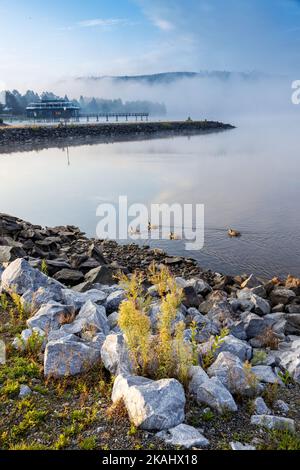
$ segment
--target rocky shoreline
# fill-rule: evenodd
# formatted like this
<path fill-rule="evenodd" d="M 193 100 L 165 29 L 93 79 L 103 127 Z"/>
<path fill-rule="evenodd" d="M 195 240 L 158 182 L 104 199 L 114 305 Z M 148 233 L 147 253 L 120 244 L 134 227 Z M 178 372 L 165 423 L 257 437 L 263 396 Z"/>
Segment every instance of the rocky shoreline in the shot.
<path fill-rule="evenodd" d="M 13 151 L 21 151 L 40 150 L 44 148 L 59 148 L 69 146 L 85 145 L 99 143 L 107 143 L 158 138 L 166 138 L 179 135 L 184 136 L 196 135 L 202 133 L 222 131 L 233 129 L 235 126 L 212 121 L 180 121 L 178 122 L 156 122 L 93 124 L 76 124 L 45 126 L 47 125 L 10 126 L 0 127 L 0 153 L 7 153 Z"/>
<path fill-rule="evenodd" d="M 1 414 L 12 420 L 12 429 L 0 445 L 9 448 L 18 444 L 18 437 L 24 430 L 12 416 L 20 411 L 19 400 L 41 400 L 41 385 L 47 388 L 49 407 L 73 406 L 74 396 L 61 393 L 62 381 L 72 378 L 72 390 L 80 383 L 82 377 L 97 366 L 104 369 L 108 381 L 106 399 L 94 395 L 99 386 L 94 383 L 85 397 L 89 410 L 99 402 L 103 408 L 97 410 L 93 421 L 85 421 L 78 432 L 68 430 L 51 446 L 65 448 L 78 448 L 83 428 L 89 443 L 92 439 L 97 448 L 103 448 L 103 440 L 111 431 L 103 416 L 113 402 L 114 425 L 118 428 L 119 436 L 111 448 L 133 448 L 127 437 L 138 435 L 143 448 L 165 446 L 169 447 L 250 450 L 270 448 L 299 449 L 300 397 L 300 280 L 292 276 L 285 279 L 261 280 L 250 274 L 231 276 L 201 270 L 193 260 L 171 257 L 160 251 L 134 245 L 120 246 L 114 242 L 88 239 L 78 228 L 72 226 L 44 228 L 1 213 L 0 218 L 0 247 L 1 339 L 7 344 L 9 372 L 0 374 L 0 436 L 4 436 L 5 420 L 1 421 Z M 169 345 L 189 364 L 185 355 L 193 351 L 193 361 L 187 368 L 187 380 L 181 381 L 179 373 L 154 378 L 151 372 L 138 375 L 128 337 L 121 327 L 122 305 L 130 306 L 130 291 L 114 277 L 119 272 L 129 274 L 138 270 L 145 275 L 142 290 L 148 301 L 139 303 L 146 313 L 138 318 L 149 323 L 152 340 L 158 341 L 161 315 L 165 315 L 169 289 L 182 292 L 171 326 Z M 19 375 L 20 357 L 40 365 L 38 378 L 28 374 Z M 30 434 L 36 444 L 50 446 L 46 423 L 41 423 L 41 430 Z M 164 275 L 146 276 L 153 262 L 158 273 L 163 273 L 166 267 L 172 272 L 174 283 L 167 284 Z M 47 410 L 55 438 L 62 428 L 55 429 L 53 411 Z M 121 433 L 117 423 L 127 423 L 129 415 L 131 430 Z M 18 364 L 16 378 L 12 373 L 14 361 Z M 19 410 L 8 414 L 4 411 L 15 407 Z M 182 328 L 180 344 L 176 328 Z M 62 395 L 58 405 L 57 388 Z M 99 428 L 100 420 L 105 432 Z M 25 316 L 26 309 L 31 313 Z"/>

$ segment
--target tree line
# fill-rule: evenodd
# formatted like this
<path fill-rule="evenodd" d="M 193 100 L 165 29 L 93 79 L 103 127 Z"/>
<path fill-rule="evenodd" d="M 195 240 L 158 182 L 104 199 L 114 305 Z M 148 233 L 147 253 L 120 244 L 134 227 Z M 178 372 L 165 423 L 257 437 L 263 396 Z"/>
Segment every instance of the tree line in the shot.
<path fill-rule="evenodd" d="M 44 92 L 39 94 L 29 89 L 25 94 L 21 94 L 18 90 L 4 92 L 4 102 L 0 103 L 0 114 L 3 113 L 5 108 L 10 110 L 11 115 L 19 116 L 26 114 L 26 108 L 29 104 L 41 102 L 44 99 L 65 99 L 77 105 L 81 108 L 81 113 L 85 114 L 92 113 L 118 113 L 147 112 L 151 114 L 151 115 L 162 116 L 166 114 L 166 108 L 165 104 L 143 100 L 131 101 L 124 101 L 121 99 L 107 99 L 91 97 L 90 98 L 81 96 L 79 100 L 73 99 L 69 99 L 67 95 L 63 98 L 58 96 L 51 92 Z"/>

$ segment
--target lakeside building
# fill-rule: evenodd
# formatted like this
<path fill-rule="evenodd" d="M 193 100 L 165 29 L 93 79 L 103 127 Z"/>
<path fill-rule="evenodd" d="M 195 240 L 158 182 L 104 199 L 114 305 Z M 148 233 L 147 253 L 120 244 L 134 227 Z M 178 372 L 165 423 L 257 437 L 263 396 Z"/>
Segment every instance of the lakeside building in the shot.
<path fill-rule="evenodd" d="M 67 100 L 56 100 L 44 99 L 39 102 L 30 104 L 26 109 L 27 117 L 31 119 L 43 119 L 47 120 L 64 119 L 73 119 L 79 117 L 80 107 L 71 102 Z"/>

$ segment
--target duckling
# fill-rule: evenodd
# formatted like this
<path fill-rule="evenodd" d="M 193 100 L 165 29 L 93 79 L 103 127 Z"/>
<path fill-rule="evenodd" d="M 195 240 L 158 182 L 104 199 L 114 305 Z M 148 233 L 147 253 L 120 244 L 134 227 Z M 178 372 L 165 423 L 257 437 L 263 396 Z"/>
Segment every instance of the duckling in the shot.
<path fill-rule="evenodd" d="M 180 240 L 180 239 L 179 235 L 175 234 L 174 232 L 170 232 L 169 237 L 170 240 Z"/>
<path fill-rule="evenodd" d="M 151 224 L 150 220 L 148 223 L 148 232 L 152 231 L 153 230 L 157 230 L 158 228 L 158 226 L 153 224 Z"/>
<path fill-rule="evenodd" d="M 138 235 L 140 234 L 140 230 L 139 228 L 133 229 L 130 225 L 129 232 L 129 233 L 133 235 L 134 233 L 134 235 Z"/>
<path fill-rule="evenodd" d="M 228 235 L 231 237 L 240 237 L 241 235 L 242 234 L 238 231 L 230 228 L 228 231 Z"/>

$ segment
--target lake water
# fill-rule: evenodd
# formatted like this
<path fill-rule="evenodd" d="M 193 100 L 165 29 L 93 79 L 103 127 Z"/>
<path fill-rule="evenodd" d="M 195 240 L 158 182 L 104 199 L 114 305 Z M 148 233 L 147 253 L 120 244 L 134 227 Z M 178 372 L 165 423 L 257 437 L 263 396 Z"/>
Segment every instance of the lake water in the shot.
<path fill-rule="evenodd" d="M 289 274 L 300 275 L 300 219 L 299 215 L 300 187 L 299 119 L 284 117 L 265 119 L 240 120 L 236 130 L 197 136 L 110 144 L 85 145 L 66 149 L 53 149 L 0 155 L 0 211 L 12 214 L 31 222 L 49 226 L 69 224 L 77 225 L 89 235 L 94 237 L 97 223 L 96 208 L 102 202 L 117 203 L 119 195 L 128 195 L 128 203 L 200 203 L 205 205 L 205 242 L 203 250 L 186 252 L 184 241 L 146 241 L 140 242 L 163 248 L 171 254 L 190 256 L 197 259 L 201 266 L 229 274 L 251 272 L 268 277 Z M 231 239 L 226 235 L 229 226 L 242 232 L 241 238 Z"/>

